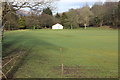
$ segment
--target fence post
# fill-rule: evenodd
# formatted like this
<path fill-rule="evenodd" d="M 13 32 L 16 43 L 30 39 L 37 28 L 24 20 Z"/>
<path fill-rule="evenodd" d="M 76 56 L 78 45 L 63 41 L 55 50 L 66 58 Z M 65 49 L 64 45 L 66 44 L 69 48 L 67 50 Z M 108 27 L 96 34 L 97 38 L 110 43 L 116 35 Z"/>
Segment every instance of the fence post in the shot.
<path fill-rule="evenodd" d="M 62 48 L 60 48 L 60 52 L 61 58 L 61 79 L 63 77 L 64 69 L 63 59 L 62 52 Z"/>

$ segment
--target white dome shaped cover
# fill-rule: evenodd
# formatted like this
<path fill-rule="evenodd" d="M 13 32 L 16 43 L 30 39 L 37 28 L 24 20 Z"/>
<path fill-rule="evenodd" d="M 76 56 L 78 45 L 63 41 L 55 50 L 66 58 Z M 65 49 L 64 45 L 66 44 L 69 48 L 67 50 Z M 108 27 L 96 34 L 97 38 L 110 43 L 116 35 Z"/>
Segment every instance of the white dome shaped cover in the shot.
<path fill-rule="evenodd" d="M 60 24 L 58 23 L 54 25 L 53 24 L 52 29 L 63 29 L 63 26 Z"/>

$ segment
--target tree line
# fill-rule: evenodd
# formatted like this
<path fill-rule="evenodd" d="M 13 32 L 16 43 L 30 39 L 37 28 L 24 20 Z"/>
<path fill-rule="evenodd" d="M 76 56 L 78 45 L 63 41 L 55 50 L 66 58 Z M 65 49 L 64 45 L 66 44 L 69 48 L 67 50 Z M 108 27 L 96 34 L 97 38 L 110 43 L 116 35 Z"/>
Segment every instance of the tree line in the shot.
<path fill-rule="evenodd" d="M 53 24 L 59 23 L 63 25 L 65 29 L 73 29 L 82 27 L 86 29 L 86 27 L 98 27 L 106 25 L 106 26 L 110 26 L 112 28 L 120 28 L 120 1 L 118 2 L 109 2 L 101 3 L 96 2 L 91 8 L 87 5 L 84 6 L 84 7 L 76 9 L 70 9 L 69 11 L 61 13 L 56 13 L 54 16 L 52 12 L 53 9 L 51 7 L 47 7 L 43 8 L 42 12 L 40 12 L 37 10 L 31 11 L 29 15 L 26 16 L 20 15 L 16 12 L 15 8 L 11 7 L 11 12 L 15 12 L 7 15 L 4 20 L 6 20 L 7 21 L 5 27 L 3 27 L 7 30 L 25 29 L 38 29 L 47 28 L 51 28 Z"/>
<path fill-rule="evenodd" d="M 69 29 L 83 27 L 86 29 L 86 27 L 96 27 L 105 26 L 105 25 L 110 27 L 113 28 L 120 28 L 120 14 L 119 16 L 120 12 L 120 1 L 118 2 L 107 2 L 103 3 L 99 2 L 96 2 L 91 8 L 88 6 L 87 5 L 79 9 L 70 9 L 68 12 L 62 13 L 61 19 L 60 19 L 62 24 L 67 28 L 71 28 Z M 59 19 L 58 13 L 56 16 L 58 16 Z"/>

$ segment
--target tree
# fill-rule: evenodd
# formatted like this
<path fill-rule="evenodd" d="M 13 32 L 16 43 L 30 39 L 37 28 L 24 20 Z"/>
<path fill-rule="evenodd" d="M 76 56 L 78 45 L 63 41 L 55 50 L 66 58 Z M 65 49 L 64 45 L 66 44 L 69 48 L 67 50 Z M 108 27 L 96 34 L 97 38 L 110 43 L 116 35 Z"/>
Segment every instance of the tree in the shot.
<path fill-rule="evenodd" d="M 103 21 L 97 16 L 95 17 L 94 18 L 94 25 L 98 27 L 103 24 L 102 23 L 101 21 Z"/>
<path fill-rule="evenodd" d="M 7 21 L 5 27 L 3 27 L 7 30 L 11 30 L 18 29 L 18 19 L 19 19 L 18 15 L 17 15 L 10 13 L 7 15 L 6 16 Z"/>
<path fill-rule="evenodd" d="M 25 19 L 22 15 L 19 19 L 19 23 L 18 21 L 19 25 L 19 29 L 24 29 L 25 27 Z"/>
<path fill-rule="evenodd" d="M 40 14 L 40 18 L 39 16 L 41 26 L 43 26 L 45 28 L 50 28 L 53 24 L 54 22 L 53 17 L 47 14 L 42 14 L 41 16 Z"/>
<path fill-rule="evenodd" d="M 1 32 L 2 22 L 2 2 L 0 0 L 0 30 Z"/>
<path fill-rule="evenodd" d="M 93 14 L 90 10 L 90 8 L 86 6 L 82 8 L 77 11 L 78 17 L 77 22 L 82 25 L 84 25 L 85 28 L 85 30 L 87 26 L 89 26 L 90 19 L 92 18 Z"/>
<path fill-rule="evenodd" d="M 26 28 L 31 29 L 35 29 L 38 28 L 36 29 L 41 28 L 40 23 L 39 16 L 33 13 L 30 15 L 25 17 L 25 20 Z"/>
<path fill-rule="evenodd" d="M 68 19 L 67 20 L 69 25 L 70 23 L 70 27 L 71 29 L 76 28 L 78 27 L 77 20 L 77 15 L 76 10 L 72 9 L 70 9 L 67 13 Z"/>
<path fill-rule="evenodd" d="M 118 21 L 117 20 L 117 25 L 120 29 L 120 1 L 118 2 L 117 13 L 116 13 Z"/>
<path fill-rule="evenodd" d="M 114 0 L 108 1 L 110 0 L 105 0 L 107 1 L 103 4 L 94 4 L 92 8 L 91 9 L 91 10 L 94 14 L 94 19 L 93 24 L 96 25 L 97 24 L 99 26 L 105 25 L 113 27 L 114 25 L 114 27 L 117 26 L 118 20 L 117 16 L 118 18 L 117 14 L 118 10 L 117 9 L 118 2 L 111 2 Z"/>
<path fill-rule="evenodd" d="M 64 13 L 63 12 L 60 20 L 62 25 L 66 28 L 68 28 L 70 26 L 66 23 L 69 22 L 67 20 L 68 18 L 65 12 Z"/>
<path fill-rule="evenodd" d="M 59 13 L 56 13 L 55 18 L 60 19 L 61 15 L 60 17 Z"/>
<path fill-rule="evenodd" d="M 105 2 L 105 4 L 103 5 L 105 9 L 106 13 L 105 11 L 104 22 L 105 25 L 114 26 L 115 28 L 116 24 L 116 18 L 117 20 L 116 11 L 118 3 L 119 2 Z"/>
<path fill-rule="evenodd" d="M 104 6 L 100 4 L 94 4 L 92 8 L 91 9 L 91 10 L 94 14 L 94 22 L 93 20 L 94 23 L 93 24 L 97 26 L 102 26 L 103 25 L 103 21 L 105 14 L 106 11 Z"/>
<path fill-rule="evenodd" d="M 1 11 L 4 13 L 2 14 L 1 12 L 2 16 L 1 15 L 2 19 L 2 24 L 4 27 L 4 29 L 8 30 L 17 29 L 18 25 L 18 15 L 16 13 L 14 8 L 13 7 L 9 7 L 9 5 L 4 2 L 4 4 L 7 4 L 2 8 L 5 10 Z M 8 8 L 10 10 L 11 11 L 7 12 Z M 2 25 L 1 28 L 3 28 Z M 4 15 L 5 13 L 6 15 Z M 6 13 L 7 13 L 8 14 L 6 14 Z"/>
<path fill-rule="evenodd" d="M 2 21 L 3 21 L 1 26 L 0 24 L 0 26 L 2 30 L 2 36 L 4 31 L 4 26 L 6 25 L 7 21 L 6 19 L 5 21 L 5 18 L 8 13 L 12 13 L 15 14 L 12 10 L 13 8 L 15 12 L 21 9 L 22 8 L 29 8 L 39 14 L 42 10 L 43 8 L 48 7 L 46 6 L 53 7 L 51 6 L 54 1 L 57 1 L 55 0 L 42 0 L 38 2 L 30 2 L 32 3 L 28 2 L 23 2 L 25 1 L 21 2 L 0 2 L 0 6 L 2 6 L 2 10 L 1 14 L 3 14 L 2 17 Z"/>
<path fill-rule="evenodd" d="M 61 23 L 61 19 L 60 21 L 61 17 L 59 13 L 55 13 L 57 14 L 54 16 L 54 24 L 59 23 Z"/>
<path fill-rule="evenodd" d="M 47 14 L 52 16 L 53 14 L 52 15 L 52 10 L 48 7 L 44 9 L 43 10 L 42 14 Z"/>

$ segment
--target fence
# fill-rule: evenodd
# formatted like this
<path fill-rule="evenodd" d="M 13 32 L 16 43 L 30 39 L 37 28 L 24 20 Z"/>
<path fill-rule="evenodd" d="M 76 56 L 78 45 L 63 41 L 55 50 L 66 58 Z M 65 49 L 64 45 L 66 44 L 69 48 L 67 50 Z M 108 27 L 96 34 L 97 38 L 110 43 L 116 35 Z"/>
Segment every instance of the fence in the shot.
<path fill-rule="evenodd" d="M 19 58 L 20 60 L 20 56 L 21 58 L 24 54 L 23 50 L 22 52 L 20 52 L 16 54 L 11 56 L 5 57 L 2 59 L 2 72 L 1 70 L 2 78 L 8 79 L 7 78 L 7 76 L 10 71 L 11 73 L 11 71 L 15 66 L 18 61 Z"/>

